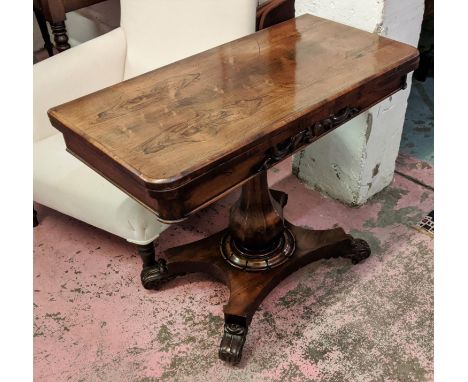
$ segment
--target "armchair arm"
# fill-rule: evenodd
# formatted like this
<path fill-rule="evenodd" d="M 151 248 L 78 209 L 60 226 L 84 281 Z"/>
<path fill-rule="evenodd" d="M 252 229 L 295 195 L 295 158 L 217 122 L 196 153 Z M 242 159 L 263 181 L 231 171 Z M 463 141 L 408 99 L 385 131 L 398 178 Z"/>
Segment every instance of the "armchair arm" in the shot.
<path fill-rule="evenodd" d="M 50 124 L 47 114 L 47 110 L 52 107 L 107 87 L 123 80 L 126 50 L 126 41 L 124 32 L 121 27 L 110 32 L 45 60 L 34 65 L 33 70 L 33 112 L 34 142 L 43 139 L 58 132 Z"/>
<path fill-rule="evenodd" d="M 263 3 L 257 8 L 256 19 L 256 30 L 260 30 L 279 23 L 293 18 L 295 17 L 295 0 L 268 0 Z"/>

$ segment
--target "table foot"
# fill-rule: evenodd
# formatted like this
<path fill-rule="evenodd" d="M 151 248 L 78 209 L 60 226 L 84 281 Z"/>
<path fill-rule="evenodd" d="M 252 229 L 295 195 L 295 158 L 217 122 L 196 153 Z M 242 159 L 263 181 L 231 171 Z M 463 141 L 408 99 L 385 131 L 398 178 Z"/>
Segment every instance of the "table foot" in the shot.
<path fill-rule="evenodd" d="M 343 254 L 343 257 L 348 258 L 352 261 L 353 264 L 356 264 L 364 260 L 370 256 L 371 252 L 370 246 L 365 240 L 361 239 L 353 239 L 351 243 L 350 242 L 350 247 L 349 251 Z"/>
<path fill-rule="evenodd" d="M 224 328 L 224 333 L 220 345 L 218 354 L 220 359 L 226 362 L 233 364 L 237 364 L 241 360 L 243 347 L 245 342 L 248 330 L 247 325 L 243 325 L 238 323 L 226 322 Z"/>

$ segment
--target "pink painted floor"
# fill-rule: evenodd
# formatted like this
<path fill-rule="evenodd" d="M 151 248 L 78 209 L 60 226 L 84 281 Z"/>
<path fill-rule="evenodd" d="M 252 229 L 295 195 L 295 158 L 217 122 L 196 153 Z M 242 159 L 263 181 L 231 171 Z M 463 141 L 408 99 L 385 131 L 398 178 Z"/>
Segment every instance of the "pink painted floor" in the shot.
<path fill-rule="evenodd" d="M 143 290 L 139 280 L 140 262 L 133 246 L 118 238 L 42 206 L 37 206 L 40 224 L 34 231 L 34 381 L 41 381 L 302 381 L 429 381 L 433 379 L 433 239 L 411 227 L 433 207 L 433 190 L 396 174 L 393 184 L 360 208 L 348 207 L 305 188 L 283 168 L 270 177 L 280 181 L 274 187 L 290 194 L 284 215 L 293 223 L 315 228 L 330 228 L 337 223 L 355 236 L 367 239 L 374 253 L 364 263 L 354 266 L 344 259 L 321 261 L 305 267 L 281 283 L 266 299 L 252 321 L 246 343 L 242 362 L 235 367 L 224 364 L 216 358 L 223 325 L 222 307 L 227 298 L 227 288 L 201 274 L 190 275 L 173 280 L 159 292 Z M 228 208 L 237 195 L 232 195 L 181 224 L 172 226 L 162 234 L 158 251 L 204 237 L 221 229 L 227 224 Z M 428 184 L 432 183 L 432 169 L 420 165 L 413 159 L 407 158 L 398 163 L 398 170 Z"/>

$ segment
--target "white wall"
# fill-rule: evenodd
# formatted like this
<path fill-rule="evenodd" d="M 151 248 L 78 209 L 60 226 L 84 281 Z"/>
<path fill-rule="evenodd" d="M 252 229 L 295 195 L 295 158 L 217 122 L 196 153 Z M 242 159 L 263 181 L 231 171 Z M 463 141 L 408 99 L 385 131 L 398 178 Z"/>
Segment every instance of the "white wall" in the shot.
<path fill-rule="evenodd" d="M 294 157 L 293 171 L 307 186 L 316 189 L 348 204 L 361 204 L 392 182 L 396 159 L 398 152 L 411 81 L 409 77 L 407 89 L 399 92 L 310 146 Z M 296 0 L 296 16 L 309 13 L 339 22 L 416 46 L 419 38 L 425 0 L 343 0 L 339 1 L 319 0 Z"/>
<path fill-rule="evenodd" d="M 376 20 L 381 20 L 384 4 L 384 0 L 296 0 L 296 16 L 308 13 L 362 29 L 370 32 L 374 32 L 378 23 Z"/>

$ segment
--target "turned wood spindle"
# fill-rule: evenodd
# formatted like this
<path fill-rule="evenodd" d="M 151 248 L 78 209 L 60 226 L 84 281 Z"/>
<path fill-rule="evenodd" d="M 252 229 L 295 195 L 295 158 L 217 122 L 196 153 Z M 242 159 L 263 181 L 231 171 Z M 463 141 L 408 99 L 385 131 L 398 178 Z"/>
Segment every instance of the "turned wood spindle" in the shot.
<path fill-rule="evenodd" d="M 69 43 L 68 42 L 68 37 L 65 22 L 61 21 L 61 22 L 52 23 L 50 24 L 51 26 L 52 32 L 54 36 L 54 40 L 58 51 L 61 52 L 70 48 L 71 47 Z"/>

